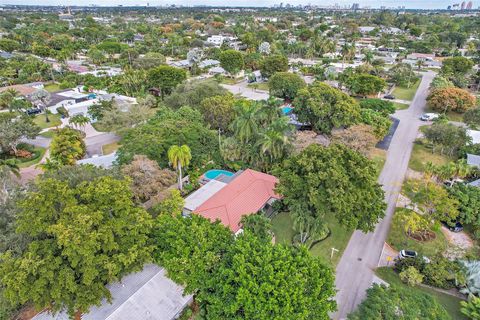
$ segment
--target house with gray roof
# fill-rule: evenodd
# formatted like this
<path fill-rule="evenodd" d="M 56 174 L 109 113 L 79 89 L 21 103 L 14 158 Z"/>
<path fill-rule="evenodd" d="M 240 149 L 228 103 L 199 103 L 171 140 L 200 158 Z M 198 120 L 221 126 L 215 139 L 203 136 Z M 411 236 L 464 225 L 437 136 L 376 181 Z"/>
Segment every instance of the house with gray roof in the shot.
<path fill-rule="evenodd" d="M 147 264 L 142 271 L 130 274 L 126 276 L 119 282 L 107 285 L 111 293 L 112 297 L 111 303 L 104 300 L 99 307 L 92 307 L 88 313 L 82 315 L 82 320 L 168 320 L 177 319 L 185 308 L 192 302 L 193 295 L 183 295 L 183 288 L 168 278 L 164 269 L 153 264 Z M 31 319 L 34 320 L 69 320 L 68 314 L 64 311 L 53 315 L 45 310 Z"/>
<path fill-rule="evenodd" d="M 475 166 L 479 168 L 480 168 L 480 157 L 479 155 L 467 154 L 467 164 L 471 166 Z"/>

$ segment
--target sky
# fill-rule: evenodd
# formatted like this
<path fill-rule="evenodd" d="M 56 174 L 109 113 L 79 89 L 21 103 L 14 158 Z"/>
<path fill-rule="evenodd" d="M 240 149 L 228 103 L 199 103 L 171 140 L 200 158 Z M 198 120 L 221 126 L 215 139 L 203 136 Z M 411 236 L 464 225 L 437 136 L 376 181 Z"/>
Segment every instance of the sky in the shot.
<path fill-rule="evenodd" d="M 47 5 L 88 5 L 93 4 L 103 6 L 110 5 L 108 6 L 122 5 L 126 6 L 131 5 L 146 5 L 148 1 L 151 6 L 172 4 L 181 5 L 188 5 L 235 6 L 270 6 L 282 2 L 285 4 L 289 3 L 293 5 L 301 4 L 304 5 L 308 4 L 317 5 L 333 5 L 337 3 L 342 6 L 346 5 L 350 5 L 354 2 L 360 3 L 360 6 L 368 6 L 375 8 L 382 6 L 392 7 L 403 6 L 410 9 L 446 9 L 447 6 L 455 3 L 459 3 L 464 0 L 328 0 L 314 1 L 293 0 L 289 1 L 281 0 L 231 0 L 227 1 L 223 0 L 106 0 L 42 0 L 40 4 Z M 39 0 L 0 0 L 0 4 L 28 4 L 39 5 Z M 473 0 L 473 7 L 477 9 L 479 0 Z"/>

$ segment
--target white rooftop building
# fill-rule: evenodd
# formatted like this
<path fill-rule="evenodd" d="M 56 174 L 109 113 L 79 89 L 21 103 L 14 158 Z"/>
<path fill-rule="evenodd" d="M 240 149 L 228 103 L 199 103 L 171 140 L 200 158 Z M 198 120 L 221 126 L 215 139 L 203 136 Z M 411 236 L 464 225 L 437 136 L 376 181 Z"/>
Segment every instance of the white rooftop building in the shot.
<path fill-rule="evenodd" d="M 112 295 L 112 302 L 111 304 L 104 300 L 100 307 L 92 307 L 88 313 L 82 315 L 82 320 L 131 320 L 135 319 L 142 320 L 170 320 L 178 318 L 178 317 L 188 304 L 192 303 L 192 295 L 183 296 L 183 288 L 175 283 L 167 277 L 164 269 L 152 264 L 147 264 L 142 271 L 125 276 L 120 282 L 107 285 Z M 42 312 L 31 319 L 34 320 L 69 320 L 67 313 L 63 312 L 53 315 L 46 312 Z"/>

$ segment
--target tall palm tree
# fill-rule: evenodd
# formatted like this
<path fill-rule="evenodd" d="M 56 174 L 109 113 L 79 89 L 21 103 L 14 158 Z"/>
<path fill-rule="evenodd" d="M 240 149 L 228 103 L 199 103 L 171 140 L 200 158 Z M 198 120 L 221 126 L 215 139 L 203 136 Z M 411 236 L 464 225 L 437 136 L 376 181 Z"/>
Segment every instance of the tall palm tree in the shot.
<path fill-rule="evenodd" d="M 172 167 L 176 169 L 178 177 L 178 186 L 180 191 L 184 190 L 183 189 L 182 174 L 182 168 L 188 166 L 192 157 L 190 148 L 186 145 L 179 146 L 174 145 L 169 148 L 168 152 L 168 156 L 169 162 Z"/>
<path fill-rule="evenodd" d="M 349 61 L 353 59 L 355 55 L 355 46 L 347 43 L 346 43 L 342 46 L 341 51 L 341 52 L 343 64 L 345 64 L 346 61 Z"/>
<path fill-rule="evenodd" d="M 241 142 L 247 142 L 256 134 L 258 130 L 258 126 L 257 117 L 259 112 L 259 108 L 258 104 L 246 101 L 242 101 L 235 106 L 237 116 L 233 122 L 232 127 L 235 134 Z"/>
<path fill-rule="evenodd" d="M 370 65 L 372 64 L 374 56 L 372 52 L 373 51 L 368 50 L 364 50 L 363 54 L 364 54 L 363 62 L 365 62 L 365 64 Z"/>

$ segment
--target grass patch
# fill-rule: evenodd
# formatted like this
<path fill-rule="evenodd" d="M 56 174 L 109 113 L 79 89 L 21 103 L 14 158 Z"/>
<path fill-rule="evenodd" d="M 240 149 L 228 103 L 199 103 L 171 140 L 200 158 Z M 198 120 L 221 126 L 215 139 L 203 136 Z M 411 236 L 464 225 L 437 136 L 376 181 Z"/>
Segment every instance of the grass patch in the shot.
<path fill-rule="evenodd" d="M 425 163 L 431 162 L 436 165 L 442 165 L 454 160 L 453 158 L 446 155 L 442 155 L 437 153 L 432 153 L 431 149 L 427 146 L 419 142 L 415 142 L 413 146 L 411 157 L 409 163 L 409 168 L 416 171 L 423 172 L 425 171 Z"/>
<path fill-rule="evenodd" d="M 107 155 L 112 153 L 119 149 L 119 144 L 118 142 L 114 142 L 112 143 L 106 144 L 102 146 L 102 149 L 103 155 Z"/>
<path fill-rule="evenodd" d="M 262 82 L 258 83 L 250 83 L 246 86 L 253 89 L 257 88 L 256 89 L 258 90 L 269 91 L 269 87 L 267 82 Z"/>
<path fill-rule="evenodd" d="M 371 152 L 370 153 L 369 158 L 374 162 L 377 169 L 378 175 L 381 172 L 385 163 L 387 155 L 387 151 L 382 149 L 377 148 L 373 148 Z"/>
<path fill-rule="evenodd" d="M 92 126 L 96 131 L 101 132 L 109 132 L 108 128 L 106 128 L 108 127 L 99 122 L 94 122 L 90 124 L 92 125 Z"/>
<path fill-rule="evenodd" d="M 327 238 L 313 246 L 310 251 L 312 255 L 320 258 L 326 264 L 334 268 L 338 263 L 347 245 L 353 231 L 354 230 L 349 230 L 340 225 L 334 217 L 327 216 L 324 220 L 331 232 Z M 288 212 L 281 212 L 272 219 L 272 229 L 275 235 L 276 243 L 290 244 L 295 233 L 292 228 L 293 222 Z M 334 253 L 333 258 L 330 260 L 331 250 L 332 247 L 340 251 Z"/>
<path fill-rule="evenodd" d="M 59 126 L 62 124 L 61 119 L 61 115 L 59 114 L 49 114 L 48 117 L 50 121 L 46 123 L 45 114 L 40 114 L 36 116 L 35 116 L 33 120 L 35 124 L 36 124 L 42 129 L 44 129 Z"/>
<path fill-rule="evenodd" d="M 229 85 L 234 85 L 241 81 L 242 80 L 244 79 L 240 79 L 228 78 L 226 77 L 221 80 L 221 83 Z"/>
<path fill-rule="evenodd" d="M 395 97 L 396 99 L 412 101 L 414 97 L 419 85 L 421 81 L 419 78 L 417 81 L 408 88 L 399 86 L 396 86 L 392 93 Z"/>
<path fill-rule="evenodd" d="M 409 108 L 409 106 L 410 105 L 401 103 L 395 102 L 393 102 L 394 105 L 397 110 L 404 110 Z"/>
<path fill-rule="evenodd" d="M 39 134 L 41 136 L 45 138 L 50 138 L 50 139 L 54 137 L 56 133 L 55 131 L 57 130 L 49 130 L 44 132 L 43 132 Z"/>
<path fill-rule="evenodd" d="M 463 117 L 463 113 L 459 113 L 454 111 L 449 111 L 446 113 L 446 117 L 447 115 L 449 121 L 460 122 L 464 122 Z M 444 112 L 440 112 L 431 108 L 427 108 L 426 111 L 428 113 L 437 113 L 441 114 Z"/>
<path fill-rule="evenodd" d="M 47 91 L 52 93 L 53 92 L 57 92 L 61 90 L 60 86 L 59 85 L 59 84 L 54 83 L 50 83 L 46 85 L 45 84 L 44 89 Z"/>
<path fill-rule="evenodd" d="M 453 319 L 458 320 L 467 320 L 468 318 L 463 315 L 460 310 L 460 303 L 462 300 L 456 297 L 436 291 L 432 289 L 419 286 L 415 287 L 410 287 L 403 283 L 393 269 L 388 267 L 384 267 L 376 269 L 376 274 L 382 279 L 391 285 L 401 287 L 408 290 L 413 290 L 417 292 L 422 292 L 428 294 L 438 301 L 437 302 L 443 306 Z"/>
<path fill-rule="evenodd" d="M 392 247 L 398 251 L 405 249 L 413 250 L 428 257 L 434 256 L 445 251 L 448 246 L 448 242 L 441 230 L 435 230 L 436 238 L 430 241 L 423 242 L 414 240 L 406 235 L 403 228 L 403 224 L 399 218 L 399 214 L 403 212 L 409 212 L 412 214 L 418 214 L 409 209 L 401 208 L 396 208 L 395 214 L 392 220 L 387 241 Z"/>

